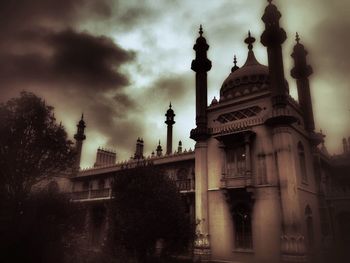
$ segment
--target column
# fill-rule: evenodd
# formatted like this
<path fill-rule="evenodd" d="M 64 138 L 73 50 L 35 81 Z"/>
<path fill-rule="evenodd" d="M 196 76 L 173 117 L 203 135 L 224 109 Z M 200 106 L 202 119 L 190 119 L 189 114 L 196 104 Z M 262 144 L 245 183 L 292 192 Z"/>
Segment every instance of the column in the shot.
<path fill-rule="evenodd" d="M 207 142 L 197 142 L 195 146 L 195 173 L 196 177 L 195 184 L 195 204 L 196 226 L 196 232 L 195 247 L 194 251 L 195 255 L 201 259 L 205 259 L 209 257 L 210 253 L 209 229 L 208 216 L 208 191 L 207 152 Z"/>

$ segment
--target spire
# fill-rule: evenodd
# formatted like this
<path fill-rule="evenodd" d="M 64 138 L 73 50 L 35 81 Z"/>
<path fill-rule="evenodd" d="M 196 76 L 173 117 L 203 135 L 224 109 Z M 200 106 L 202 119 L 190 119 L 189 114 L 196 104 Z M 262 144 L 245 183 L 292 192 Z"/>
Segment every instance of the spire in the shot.
<path fill-rule="evenodd" d="M 245 43 L 249 45 L 248 46 L 249 51 L 251 51 L 253 48 L 253 43 L 255 42 L 255 38 L 251 36 L 250 29 L 248 32 L 248 36 L 245 40 Z"/>
<path fill-rule="evenodd" d="M 300 38 L 298 32 L 296 32 L 296 36 L 295 41 L 296 39 L 297 44 L 299 44 Z"/>
<path fill-rule="evenodd" d="M 171 102 L 170 101 L 169 108 L 165 114 L 166 118 L 165 122 L 167 125 L 167 147 L 166 152 L 167 154 L 171 154 L 172 152 L 172 148 L 173 132 L 172 127 L 175 122 L 174 120 L 175 114 L 172 108 Z"/>
<path fill-rule="evenodd" d="M 253 43 L 255 42 L 255 38 L 251 36 L 251 34 L 249 30 L 248 32 L 248 36 L 244 41 L 248 46 L 248 54 L 247 59 L 244 65 L 242 66 L 254 65 L 258 65 L 260 64 L 257 60 L 253 51 Z"/>
<path fill-rule="evenodd" d="M 77 132 L 74 136 L 74 138 L 78 141 L 82 141 L 86 139 L 86 137 L 84 133 L 86 127 L 85 122 L 83 118 L 84 118 L 84 116 L 82 113 L 81 118 L 77 125 Z"/>
<path fill-rule="evenodd" d="M 160 143 L 160 139 L 158 145 L 156 149 L 156 154 L 158 157 L 162 155 L 162 148 Z"/>
<path fill-rule="evenodd" d="M 199 35 L 202 36 L 203 32 L 202 24 L 200 24 L 199 31 Z"/>
<path fill-rule="evenodd" d="M 240 68 L 237 66 L 237 59 L 235 54 L 234 57 L 233 61 L 234 65 L 231 69 L 231 72 L 233 72 L 237 70 L 238 69 Z"/>

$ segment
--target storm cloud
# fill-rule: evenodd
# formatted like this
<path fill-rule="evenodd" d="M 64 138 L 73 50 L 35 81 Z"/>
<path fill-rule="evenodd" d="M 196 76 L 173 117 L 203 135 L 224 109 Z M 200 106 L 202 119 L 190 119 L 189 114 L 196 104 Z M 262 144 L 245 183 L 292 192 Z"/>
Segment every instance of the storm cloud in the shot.
<path fill-rule="evenodd" d="M 82 166 L 93 165 L 96 148 L 100 146 L 117 149 L 118 160 L 129 158 L 133 153 L 137 137 L 144 137 L 146 155 L 150 154 L 160 139 L 164 147 L 166 132 L 164 115 L 171 101 L 176 115 L 174 129 L 174 145 L 181 139 L 186 148 L 193 147 L 193 141 L 189 139 L 189 130 L 194 127 L 195 112 L 194 73 L 190 69 L 191 61 L 194 57 L 193 45 L 198 34 L 198 25 L 203 23 L 205 36 L 210 46 L 208 56 L 214 65 L 208 75 L 208 101 L 218 95 L 222 82 L 231 71 L 233 54 L 237 55 L 239 65 L 243 65 L 247 54 L 247 48 L 244 39 L 249 29 L 257 40 L 254 44 L 254 51 L 260 63 L 267 64 L 266 51 L 258 41 L 263 28 L 261 16 L 267 2 L 238 0 L 202 1 L 193 0 L 189 1 L 85 0 L 28 0 L 24 1 L 0 1 L 0 29 L 2 33 L 0 44 L 0 78 L 1 102 L 17 95 L 22 90 L 33 91 L 54 106 L 57 119 L 62 121 L 71 136 L 75 133 L 76 123 L 83 111 L 87 125 Z M 350 91 L 348 87 L 350 60 L 348 48 L 350 44 L 350 20 L 347 13 L 350 3 L 344 0 L 335 2 L 311 0 L 275 1 L 282 13 L 281 24 L 287 32 L 288 38 L 283 48 L 285 57 L 285 72 L 291 87 L 295 86 L 295 81 L 288 76 L 293 63 L 290 57 L 296 30 L 300 33 L 302 40 L 309 52 L 309 60 L 315 72 L 311 80 L 312 97 L 317 127 L 327 133 L 327 142 L 330 152 L 340 151 L 341 137 L 350 135 L 349 110 Z"/>

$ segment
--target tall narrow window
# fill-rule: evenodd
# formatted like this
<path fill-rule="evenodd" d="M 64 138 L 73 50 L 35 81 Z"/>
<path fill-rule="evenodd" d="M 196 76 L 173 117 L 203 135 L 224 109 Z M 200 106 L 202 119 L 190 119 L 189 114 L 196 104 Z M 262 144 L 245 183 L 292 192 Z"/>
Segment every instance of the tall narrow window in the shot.
<path fill-rule="evenodd" d="M 248 205 L 244 204 L 239 204 L 235 207 L 234 212 L 234 217 L 235 241 L 235 247 L 238 248 L 247 249 L 251 249 L 252 247 L 252 236 L 251 215 L 251 211 Z"/>
<path fill-rule="evenodd" d="M 307 175 L 306 164 L 305 153 L 304 148 L 301 142 L 299 142 L 298 145 L 298 153 L 300 168 L 302 181 L 305 182 L 307 182 Z"/>
<path fill-rule="evenodd" d="M 307 240 L 309 248 L 312 248 L 313 246 L 314 241 L 313 228 L 312 211 L 308 204 L 305 209 L 306 226 L 307 236 Z"/>
<path fill-rule="evenodd" d="M 226 152 L 226 162 L 227 173 L 226 171 L 227 176 L 232 177 L 237 176 L 241 176 L 245 175 L 246 169 L 246 155 L 244 146 L 240 146 L 232 148 L 228 148 Z"/>

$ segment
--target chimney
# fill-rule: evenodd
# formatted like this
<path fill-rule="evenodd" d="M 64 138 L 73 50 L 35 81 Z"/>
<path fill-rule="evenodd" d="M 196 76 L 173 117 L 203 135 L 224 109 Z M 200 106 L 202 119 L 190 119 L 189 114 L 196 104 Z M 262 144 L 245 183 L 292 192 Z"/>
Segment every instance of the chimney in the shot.
<path fill-rule="evenodd" d="M 343 149 L 344 153 L 348 153 L 348 144 L 346 138 L 343 138 Z"/>
<path fill-rule="evenodd" d="M 178 152 L 177 150 L 178 153 L 182 153 L 182 144 L 181 139 L 178 144 Z"/>

